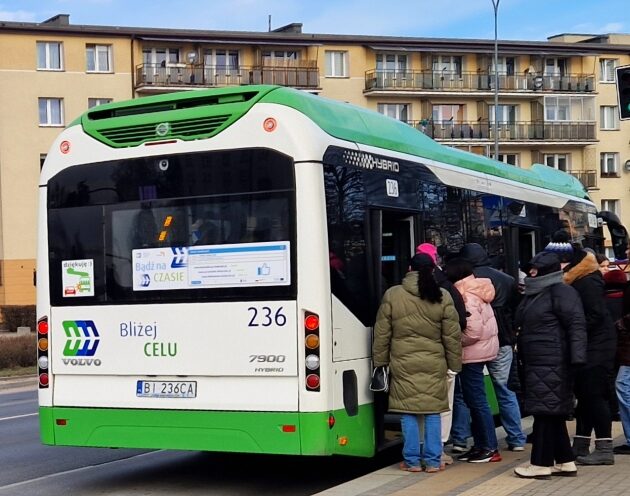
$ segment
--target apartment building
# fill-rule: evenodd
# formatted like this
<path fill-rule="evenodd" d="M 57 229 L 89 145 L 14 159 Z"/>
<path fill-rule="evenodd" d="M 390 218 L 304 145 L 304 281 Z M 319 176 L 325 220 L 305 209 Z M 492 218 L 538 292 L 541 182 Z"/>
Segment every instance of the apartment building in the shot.
<path fill-rule="evenodd" d="M 305 34 L 298 22 L 269 32 L 234 32 L 72 25 L 68 15 L 59 15 L 41 23 L 0 22 L 0 103 L 4 112 L 0 113 L 0 304 L 25 304 L 34 302 L 38 176 L 42 161 L 57 133 L 89 107 L 107 102 L 166 92 L 245 84 L 279 84 L 363 106 L 403 121 L 444 144 L 492 157 L 497 129 L 500 160 L 521 168 L 540 162 L 578 176 L 600 208 L 617 212 L 623 220 L 630 221 L 630 122 L 619 122 L 614 77 L 615 66 L 630 64 L 630 35 L 559 35 L 546 42 L 498 41 L 499 58 L 495 71 L 493 55 L 495 41 L 346 35 Z M 494 96 L 498 84 L 499 104 L 495 113 Z"/>

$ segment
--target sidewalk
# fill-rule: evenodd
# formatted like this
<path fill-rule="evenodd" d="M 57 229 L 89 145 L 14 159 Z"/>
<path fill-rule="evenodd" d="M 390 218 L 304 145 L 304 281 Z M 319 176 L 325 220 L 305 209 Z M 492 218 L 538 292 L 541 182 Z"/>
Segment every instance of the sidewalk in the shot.
<path fill-rule="evenodd" d="M 504 448 L 501 452 L 504 461 L 497 463 L 474 464 L 456 461 L 439 474 L 410 473 L 399 470 L 397 464 L 385 468 L 317 494 L 316 496 L 450 496 L 458 495 L 471 496 L 602 496 L 630 494 L 630 455 L 616 455 L 614 466 L 578 466 L 578 477 L 554 477 L 550 480 L 534 480 L 517 478 L 512 471 L 517 466 L 529 463 L 531 445 L 527 444 L 525 452 L 513 453 Z M 614 445 L 623 443 L 622 431 L 620 422 L 613 422 Z M 531 418 L 526 418 L 523 423 L 527 431 L 531 431 Z M 574 433 L 575 423 L 569 422 L 569 432 Z M 497 428 L 497 436 L 504 436 L 503 428 Z M 505 448 L 505 442 L 500 440 L 500 447 Z"/>

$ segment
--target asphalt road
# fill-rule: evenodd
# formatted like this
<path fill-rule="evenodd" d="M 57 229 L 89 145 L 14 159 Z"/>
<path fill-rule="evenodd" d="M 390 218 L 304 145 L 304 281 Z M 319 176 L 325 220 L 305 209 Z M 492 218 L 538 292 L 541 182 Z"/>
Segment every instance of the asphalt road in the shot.
<path fill-rule="evenodd" d="M 311 495 L 392 463 L 398 459 L 400 451 L 390 451 L 372 460 L 339 457 L 327 458 L 245 455 L 197 452 L 59 447 L 43 446 L 39 440 L 36 391 L 32 386 L 18 390 L 0 390 L 0 496 L 139 495 L 145 496 L 164 495 L 190 495 L 247 496 L 251 495 L 302 496 Z"/>

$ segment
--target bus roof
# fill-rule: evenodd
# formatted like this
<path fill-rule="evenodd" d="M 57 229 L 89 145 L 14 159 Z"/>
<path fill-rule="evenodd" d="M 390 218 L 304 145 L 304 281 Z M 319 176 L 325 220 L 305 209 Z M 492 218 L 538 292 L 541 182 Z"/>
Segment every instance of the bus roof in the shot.
<path fill-rule="evenodd" d="M 189 139 L 207 138 L 218 134 L 245 114 L 258 102 L 273 103 L 290 107 L 306 115 L 328 134 L 339 139 L 403 153 L 562 193 L 578 198 L 589 200 L 589 196 L 581 183 L 571 175 L 540 164 L 535 164 L 529 169 L 522 169 L 492 159 L 439 144 L 421 132 L 402 122 L 363 108 L 290 88 L 266 85 L 253 85 L 160 95 L 99 106 L 83 114 L 74 124 L 81 124 L 87 134 L 113 147 L 134 146 L 148 141 L 172 138 Z M 156 125 L 165 122 L 171 123 L 165 134 L 157 135 Z"/>

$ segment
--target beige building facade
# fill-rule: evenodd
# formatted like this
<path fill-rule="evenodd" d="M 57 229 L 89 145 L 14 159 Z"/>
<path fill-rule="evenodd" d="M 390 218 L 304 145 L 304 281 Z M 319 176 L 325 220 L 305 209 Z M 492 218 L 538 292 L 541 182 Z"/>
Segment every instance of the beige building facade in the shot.
<path fill-rule="evenodd" d="M 624 223 L 630 222 L 630 121 L 619 121 L 614 68 L 630 64 L 630 35 L 562 34 L 545 42 L 499 41 L 496 72 L 493 58 L 494 40 L 470 40 L 305 34 L 301 24 L 292 24 L 266 33 L 158 29 L 71 25 L 68 15 L 60 15 L 41 23 L 0 22 L 0 108 L 0 305 L 34 303 L 38 175 L 44 157 L 59 131 L 92 105 L 167 92 L 247 84 L 274 84 L 289 86 L 372 109 L 408 123 L 443 144 L 492 157 L 497 129 L 500 160 L 524 168 L 539 162 L 571 173 L 580 179 L 599 208 L 616 212 Z M 496 83 L 499 95 L 498 109 L 493 108 Z"/>

